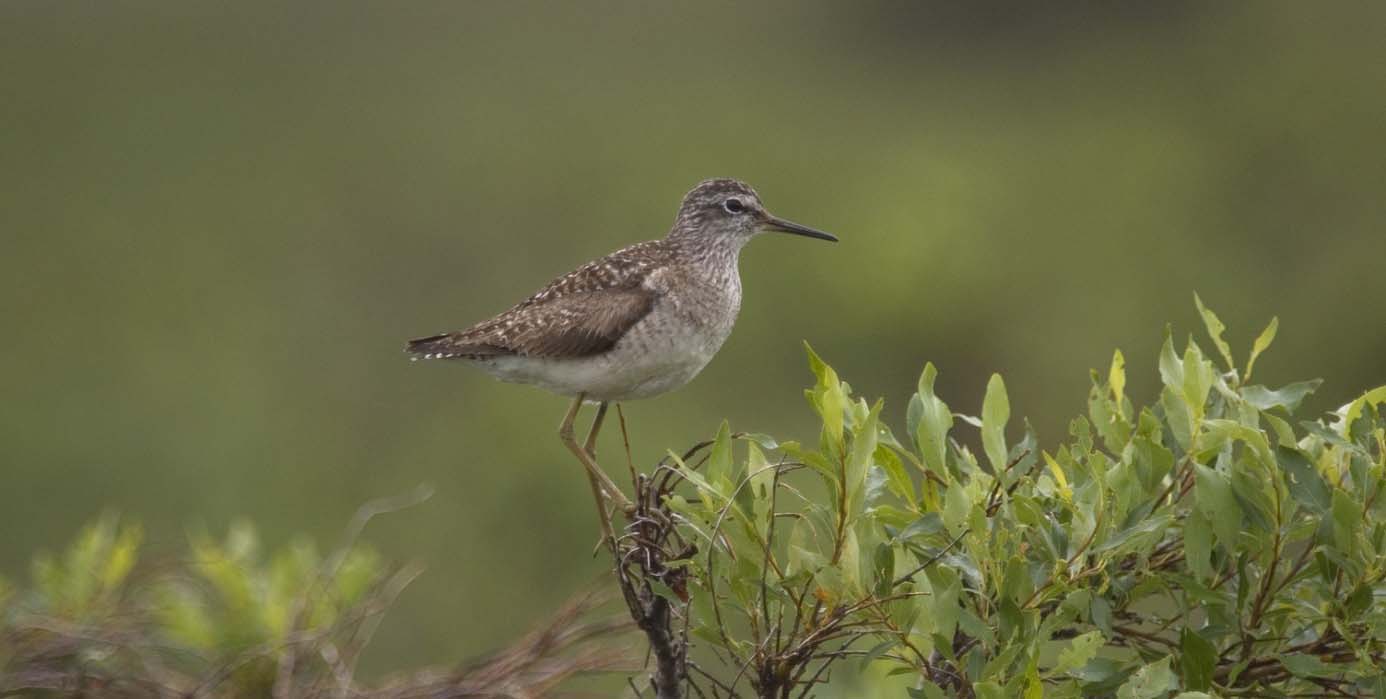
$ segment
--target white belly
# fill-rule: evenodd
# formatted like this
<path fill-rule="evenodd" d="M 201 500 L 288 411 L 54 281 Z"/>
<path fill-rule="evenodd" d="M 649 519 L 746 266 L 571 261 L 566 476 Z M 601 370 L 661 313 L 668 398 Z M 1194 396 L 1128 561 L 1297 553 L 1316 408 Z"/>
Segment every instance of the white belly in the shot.
<path fill-rule="evenodd" d="M 592 401 L 623 401 L 650 397 L 681 387 L 697 375 L 714 356 L 729 334 L 735 315 L 734 309 L 719 322 L 703 322 L 662 304 L 630 329 L 612 349 L 600 355 L 572 359 L 501 357 L 475 361 L 478 366 L 502 381 L 531 384 L 560 395 L 575 396 L 583 393 Z"/>

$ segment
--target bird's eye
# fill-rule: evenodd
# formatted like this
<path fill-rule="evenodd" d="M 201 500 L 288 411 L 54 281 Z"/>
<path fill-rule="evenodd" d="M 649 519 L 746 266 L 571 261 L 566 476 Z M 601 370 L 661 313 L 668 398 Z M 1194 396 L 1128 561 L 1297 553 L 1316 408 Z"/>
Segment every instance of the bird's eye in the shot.
<path fill-rule="evenodd" d="M 734 214 L 738 214 L 743 212 L 745 208 L 741 200 L 734 198 L 726 200 L 723 205 L 724 209 L 728 212 Z"/>

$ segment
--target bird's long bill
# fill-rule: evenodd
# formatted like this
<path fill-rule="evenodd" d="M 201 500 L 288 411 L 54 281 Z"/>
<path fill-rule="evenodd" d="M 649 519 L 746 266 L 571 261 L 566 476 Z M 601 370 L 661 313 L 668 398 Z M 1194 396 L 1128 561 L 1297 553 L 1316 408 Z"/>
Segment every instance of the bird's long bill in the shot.
<path fill-rule="evenodd" d="M 766 229 L 834 242 L 838 242 L 838 238 L 831 234 L 776 217 L 771 216 L 765 225 Z"/>

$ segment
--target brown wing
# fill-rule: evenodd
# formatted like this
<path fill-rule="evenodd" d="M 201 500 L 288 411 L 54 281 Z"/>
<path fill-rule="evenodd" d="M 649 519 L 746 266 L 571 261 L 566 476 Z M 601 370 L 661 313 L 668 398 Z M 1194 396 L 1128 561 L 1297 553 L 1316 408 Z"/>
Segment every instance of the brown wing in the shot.
<path fill-rule="evenodd" d="M 640 288 L 593 292 L 580 292 L 516 310 L 512 318 L 507 318 L 506 345 L 519 354 L 538 357 L 583 357 L 608 351 L 633 326 L 648 314 L 654 304 L 654 295 Z"/>
<path fill-rule="evenodd" d="M 410 341 L 407 351 L 419 358 L 479 358 L 514 355 L 555 358 L 588 356 L 610 350 L 624 333 L 651 311 L 658 294 L 643 283 L 650 273 L 659 267 L 658 242 L 635 245 L 588 264 L 550 284 L 523 302 L 502 314 L 465 330 Z"/>
<path fill-rule="evenodd" d="M 408 351 L 424 358 L 482 358 L 495 356 L 518 355 L 531 357 L 568 358 L 589 356 L 610 350 L 626 331 L 647 315 L 653 306 L 655 295 L 644 288 L 581 292 L 515 308 L 491 320 L 467 330 L 414 340 L 409 343 Z"/>

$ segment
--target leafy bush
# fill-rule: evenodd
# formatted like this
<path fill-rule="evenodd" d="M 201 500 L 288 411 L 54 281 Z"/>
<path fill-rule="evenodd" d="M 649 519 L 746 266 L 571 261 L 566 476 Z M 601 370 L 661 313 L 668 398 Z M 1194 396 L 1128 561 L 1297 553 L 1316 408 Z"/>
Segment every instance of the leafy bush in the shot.
<path fill-rule="evenodd" d="M 806 397 L 823 424 L 814 446 L 729 429 L 636 477 L 628 527 L 608 544 L 626 607 L 651 644 L 651 686 L 657 696 L 807 698 L 843 662 L 890 678 L 913 698 L 1110 697 L 1129 699 L 1232 697 L 1386 697 L 1386 496 L 1386 385 L 1315 421 L 1292 417 L 1317 380 L 1270 388 L 1250 382 L 1257 359 L 1275 339 L 1275 320 L 1255 341 L 1243 365 L 1236 363 L 1217 317 L 1199 303 L 1215 358 L 1190 340 L 1179 353 L 1168 330 L 1159 356 L 1160 396 L 1142 407 L 1126 392 L 1126 362 L 1118 351 L 1106 372 L 1093 374 L 1086 415 L 1072 420 L 1066 442 L 1045 450 L 1028 424 L 1014 425 L 1003 379 L 991 377 L 978 418 L 954 413 L 935 390 L 936 368 L 926 364 L 899 436 L 885 424 L 883 402 L 867 403 L 810 349 L 815 384 Z M 355 677 L 356 662 L 393 599 L 419 572 L 415 566 L 394 566 L 356 542 L 371 517 L 422 500 L 414 496 L 366 504 L 329 555 L 301 542 L 264 557 L 250 527 L 235 526 L 223 541 L 195 534 L 186 562 L 141 564 L 139 528 L 107 516 L 86 529 L 61 557 L 38 556 L 28 590 L 0 582 L 0 696 L 542 697 L 575 673 L 628 664 L 622 644 L 601 642 L 629 625 L 611 619 L 584 621 L 594 602 L 584 597 L 512 648 L 462 670 L 422 670 L 369 687 Z"/>
<path fill-rule="evenodd" d="M 1220 366 L 1191 339 L 1180 353 L 1167 330 L 1158 368 L 1164 387 L 1154 403 L 1140 407 L 1126 391 L 1126 367 L 1119 350 L 1105 374 L 1094 372 L 1085 415 L 1071 420 L 1067 442 L 1043 451 L 1028 424 L 1014 425 L 1003 379 L 992 376 L 979 417 L 955 414 L 935 391 L 936 369 L 926 365 L 898 436 L 885 423 L 882 403 L 858 399 L 830 366 L 808 350 L 816 383 L 806 396 L 823 423 L 816 446 L 721 430 L 714 441 L 670 459 L 637 489 L 641 507 L 620 552 L 627 597 L 646 604 L 655 596 L 682 609 L 695 645 L 724 664 L 721 674 L 693 666 L 688 680 L 702 696 L 806 697 L 830 666 L 849 658 L 906 676 L 910 697 L 1058 697 L 1365 696 L 1385 697 L 1386 589 L 1386 422 L 1381 413 L 1386 387 L 1374 389 L 1321 420 L 1296 420 L 1291 416 L 1317 380 L 1272 388 L 1250 383 L 1256 360 L 1275 338 L 1275 321 L 1257 338 L 1244 364 L 1237 364 L 1217 316 L 1198 303 Z M 963 440 L 976 435 L 980 454 Z"/>
<path fill-rule="evenodd" d="M 415 503 L 427 495 L 423 494 L 368 503 L 357 515 L 341 545 L 325 557 L 307 540 L 295 543 L 265 557 L 251 526 L 236 524 L 222 542 L 203 534 L 193 534 L 186 562 L 140 566 L 140 528 L 107 515 L 85 528 L 61 557 L 37 556 L 31 589 L 20 591 L 0 581 L 0 696 L 199 697 L 445 697 L 538 696 L 574 674 L 627 664 L 622 653 L 592 645 L 591 640 L 623 631 L 625 622 L 584 620 L 599 600 L 583 596 L 556 615 L 549 625 L 502 652 L 460 670 L 413 670 L 405 677 L 370 687 L 356 679 L 356 664 L 384 613 L 421 570 L 415 565 L 393 566 L 355 540 L 372 516 Z"/>

